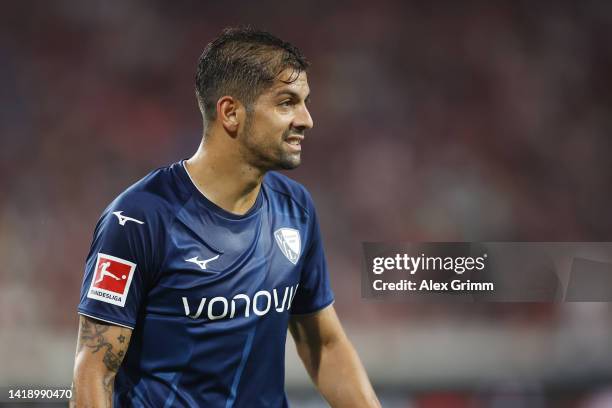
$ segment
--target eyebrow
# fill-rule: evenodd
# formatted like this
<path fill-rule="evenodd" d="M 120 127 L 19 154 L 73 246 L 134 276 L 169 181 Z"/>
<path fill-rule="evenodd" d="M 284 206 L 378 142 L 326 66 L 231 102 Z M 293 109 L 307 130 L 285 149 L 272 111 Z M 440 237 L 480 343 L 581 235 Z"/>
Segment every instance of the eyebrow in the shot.
<path fill-rule="evenodd" d="M 284 94 L 291 96 L 291 97 L 299 100 L 300 98 L 300 96 L 295 92 L 288 90 L 284 90 L 277 93 L 277 96 L 280 96 Z M 304 100 L 306 104 L 307 103 L 310 101 L 310 93 L 309 93 Z"/>

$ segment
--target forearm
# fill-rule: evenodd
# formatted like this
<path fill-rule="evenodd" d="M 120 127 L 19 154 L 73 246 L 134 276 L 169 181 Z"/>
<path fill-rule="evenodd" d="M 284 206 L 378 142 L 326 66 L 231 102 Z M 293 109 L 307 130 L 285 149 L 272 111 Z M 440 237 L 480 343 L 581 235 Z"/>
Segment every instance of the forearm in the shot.
<path fill-rule="evenodd" d="M 94 370 L 88 369 L 87 365 L 83 363 L 83 356 L 77 355 L 75 364 L 75 368 L 72 389 L 73 393 L 70 403 L 71 408 L 76 407 L 80 408 L 91 407 L 112 407 L 112 401 L 115 372 L 109 372 L 104 373 L 99 370 Z"/>
<path fill-rule="evenodd" d="M 298 351 L 310 375 L 320 392 L 333 408 L 353 407 L 357 408 L 362 407 L 366 408 L 381 407 L 362 364 L 353 346 L 346 337 L 342 337 L 322 345 L 318 352 L 313 353 L 313 348 L 303 347 Z"/>
<path fill-rule="evenodd" d="M 126 328 L 107 324 L 84 316 L 80 316 L 80 325 L 75 360 L 73 382 L 73 393 L 70 403 L 70 407 L 112 407 L 112 400 L 115 376 L 123 360 L 131 338 L 131 330 Z"/>

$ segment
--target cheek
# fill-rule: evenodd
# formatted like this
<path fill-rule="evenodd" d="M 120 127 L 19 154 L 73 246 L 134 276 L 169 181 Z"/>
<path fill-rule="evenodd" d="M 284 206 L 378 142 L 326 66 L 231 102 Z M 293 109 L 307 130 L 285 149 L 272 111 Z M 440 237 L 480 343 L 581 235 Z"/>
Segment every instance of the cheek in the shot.
<path fill-rule="evenodd" d="M 261 123 L 269 129 L 274 130 L 285 129 L 290 126 L 294 115 L 291 109 L 283 108 L 284 109 L 276 108 L 277 109 L 272 109 L 266 114 L 261 116 Z"/>
<path fill-rule="evenodd" d="M 272 108 L 267 112 L 260 111 L 255 113 L 250 131 L 250 140 L 253 144 L 271 146 L 278 145 L 278 142 L 283 139 L 283 135 L 288 132 L 291 127 L 292 114 L 280 112 Z"/>
<path fill-rule="evenodd" d="M 283 140 L 283 135 L 287 132 L 290 127 L 290 123 L 278 120 L 276 121 L 267 121 L 266 123 L 262 123 L 255 129 L 256 139 L 261 142 L 267 144 L 277 144 L 279 140 Z"/>
<path fill-rule="evenodd" d="M 273 149 L 280 143 L 278 143 L 282 138 L 282 132 L 275 129 L 273 130 L 269 124 L 260 123 L 257 125 L 252 127 L 246 136 L 245 141 L 246 145 L 251 147 L 253 149 L 265 151 Z"/>

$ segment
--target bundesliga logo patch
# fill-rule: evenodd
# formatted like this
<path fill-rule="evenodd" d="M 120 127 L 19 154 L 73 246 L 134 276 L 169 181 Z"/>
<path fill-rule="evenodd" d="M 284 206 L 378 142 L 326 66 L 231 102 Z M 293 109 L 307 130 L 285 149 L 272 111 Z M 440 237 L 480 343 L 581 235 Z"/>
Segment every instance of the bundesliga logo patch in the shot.
<path fill-rule="evenodd" d="M 119 306 L 124 307 L 130 284 L 137 264 L 113 256 L 99 253 L 98 254 L 95 270 L 88 293 L 87 297 Z"/>
<path fill-rule="evenodd" d="M 296 265 L 301 252 L 301 245 L 300 234 L 298 230 L 291 228 L 281 228 L 273 232 L 277 243 L 282 252 L 287 258 L 291 262 Z"/>

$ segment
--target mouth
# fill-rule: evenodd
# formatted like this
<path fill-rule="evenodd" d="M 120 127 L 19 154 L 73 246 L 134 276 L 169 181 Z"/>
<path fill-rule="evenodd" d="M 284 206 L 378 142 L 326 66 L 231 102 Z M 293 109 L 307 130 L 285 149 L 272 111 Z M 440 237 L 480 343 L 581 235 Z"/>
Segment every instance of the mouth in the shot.
<path fill-rule="evenodd" d="M 296 152 L 300 152 L 301 150 L 301 142 L 303 141 L 304 137 L 305 136 L 299 135 L 291 135 L 284 140 L 284 143 L 288 145 L 290 149 Z"/>

